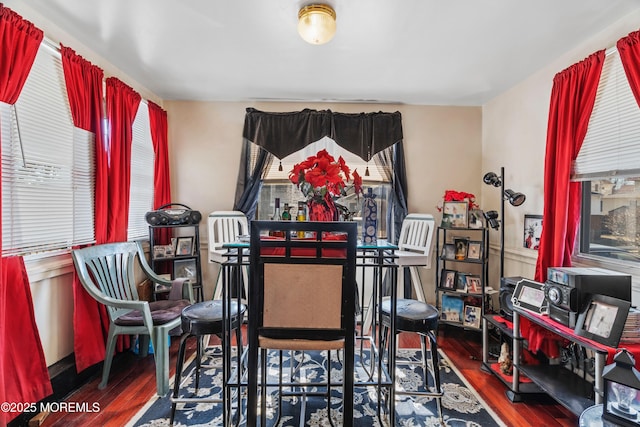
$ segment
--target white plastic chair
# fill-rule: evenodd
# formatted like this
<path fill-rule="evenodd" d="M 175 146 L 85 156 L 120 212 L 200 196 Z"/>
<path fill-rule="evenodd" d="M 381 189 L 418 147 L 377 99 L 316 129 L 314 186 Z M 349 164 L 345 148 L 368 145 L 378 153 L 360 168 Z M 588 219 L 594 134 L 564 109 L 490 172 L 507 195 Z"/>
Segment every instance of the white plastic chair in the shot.
<path fill-rule="evenodd" d="M 426 302 L 418 267 L 431 267 L 431 255 L 432 243 L 435 227 L 435 222 L 434 217 L 430 214 L 410 214 L 403 220 L 398 246 L 399 250 L 394 253 L 399 257 L 395 260 L 400 269 L 398 283 L 398 296 L 402 297 L 404 293 L 404 268 L 408 267 L 410 271 L 410 275 L 416 295 L 417 299 L 422 302 Z M 405 298 L 411 298 L 411 295 L 404 295 Z"/>
<path fill-rule="evenodd" d="M 411 280 L 418 300 L 426 304 L 426 300 L 418 268 L 423 266 L 429 268 L 431 267 L 431 255 L 432 241 L 435 229 L 435 218 L 430 214 L 416 214 L 408 214 L 403 221 L 398 244 L 398 250 L 394 251 L 397 256 L 396 263 L 399 267 L 397 286 L 397 298 L 411 298 L 411 295 L 404 295 L 404 268 L 409 268 Z M 363 331 L 368 331 L 371 325 L 373 314 L 370 309 L 366 311 L 363 323 Z"/>
<path fill-rule="evenodd" d="M 226 261 L 225 254 L 228 250 L 222 246 L 226 243 L 230 243 L 238 240 L 238 236 L 245 235 L 249 235 L 249 230 L 248 221 L 244 213 L 240 211 L 214 211 L 208 215 L 208 259 L 210 263 L 216 263 L 220 265 Z M 222 268 L 220 268 L 218 274 L 214 291 L 214 299 L 220 299 L 222 296 L 222 288 L 221 284 L 222 276 Z M 243 267 L 243 280 L 245 293 L 248 294 L 248 276 L 247 269 Z"/>

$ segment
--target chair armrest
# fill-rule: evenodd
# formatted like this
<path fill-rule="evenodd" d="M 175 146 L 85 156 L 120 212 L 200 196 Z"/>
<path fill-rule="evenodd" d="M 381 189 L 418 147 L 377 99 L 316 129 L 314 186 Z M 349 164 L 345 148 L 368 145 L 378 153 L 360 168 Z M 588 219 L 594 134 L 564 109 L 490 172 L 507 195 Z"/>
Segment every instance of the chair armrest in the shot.
<path fill-rule="evenodd" d="M 171 283 L 171 289 L 169 293 L 168 299 L 173 300 L 188 299 L 190 303 L 195 303 L 194 299 L 193 290 L 192 284 L 189 279 L 185 278 L 175 278 Z"/>
<path fill-rule="evenodd" d="M 108 306 L 123 309 L 139 310 L 142 311 L 149 310 L 149 304 L 147 301 L 137 300 L 122 300 L 109 297 L 103 295 L 100 299 L 101 302 Z"/>

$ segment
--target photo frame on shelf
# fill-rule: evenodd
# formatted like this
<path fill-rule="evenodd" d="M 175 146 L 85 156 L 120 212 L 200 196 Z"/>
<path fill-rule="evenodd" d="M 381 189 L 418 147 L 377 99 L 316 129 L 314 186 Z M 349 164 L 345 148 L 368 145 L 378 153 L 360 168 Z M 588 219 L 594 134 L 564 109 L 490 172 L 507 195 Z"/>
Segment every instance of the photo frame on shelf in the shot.
<path fill-rule="evenodd" d="M 467 288 L 467 284 L 466 280 L 467 276 L 467 273 L 458 272 L 456 276 L 456 290 L 462 292 L 466 292 Z"/>
<path fill-rule="evenodd" d="M 441 279 L 440 288 L 448 290 L 456 290 L 456 281 L 457 271 L 451 270 L 443 269 L 441 275 Z"/>
<path fill-rule="evenodd" d="M 466 260 L 468 251 L 469 241 L 469 237 L 454 237 L 455 253 L 455 260 Z"/>
<path fill-rule="evenodd" d="M 478 241 L 469 241 L 468 245 L 467 258 L 467 259 L 472 260 L 481 260 L 483 255 L 482 252 L 482 242 Z"/>
<path fill-rule="evenodd" d="M 530 249 L 537 250 L 539 249 L 540 241 L 542 231 L 543 215 L 533 215 L 525 214 L 524 217 L 524 226 L 523 247 Z"/>
<path fill-rule="evenodd" d="M 176 243 L 176 255 L 180 256 L 187 255 L 193 255 L 193 241 L 194 239 L 192 235 L 187 237 L 178 237 Z"/>
<path fill-rule="evenodd" d="M 443 215 L 441 225 L 444 228 L 468 228 L 468 202 L 464 201 L 445 201 L 443 204 Z"/>
<path fill-rule="evenodd" d="M 611 347 L 617 347 L 619 343 L 627 318 L 631 304 L 627 301 L 603 295 L 591 295 L 590 299 L 583 309 L 579 314 L 574 333 L 581 336 Z"/>
<path fill-rule="evenodd" d="M 194 284 L 197 280 L 197 270 L 196 261 L 193 259 L 186 260 L 174 260 L 174 278 L 187 278 Z"/>
<path fill-rule="evenodd" d="M 156 259 L 161 259 L 170 257 L 174 256 L 173 246 L 169 245 L 156 245 L 154 246 L 153 247 L 153 258 Z"/>
<path fill-rule="evenodd" d="M 469 327 L 479 329 L 481 324 L 482 314 L 482 308 L 479 306 L 469 305 L 465 305 L 464 310 L 463 325 Z"/>
<path fill-rule="evenodd" d="M 453 322 L 458 323 L 462 323 L 463 319 L 463 310 L 464 302 L 462 298 L 458 296 L 446 294 L 442 296 L 442 306 L 441 319 L 445 321 Z"/>
<path fill-rule="evenodd" d="M 482 291 L 482 280 L 480 276 L 478 275 L 467 275 L 465 279 L 466 279 L 466 292 L 469 293 L 481 293 Z"/>
<path fill-rule="evenodd" d="M 455 258 L 455 245 L 452 243 L 447 243 L 443 245 L 442 258 L 448 260 L 454 260 Z"/>
<path fill-rule="evenodd" d="M 483 211 L 480 209 L 471 209 L 469 212 L 468 224 L 468 228 L 477 229 L 481 229 L 485 227 L 485 223 Z"/>

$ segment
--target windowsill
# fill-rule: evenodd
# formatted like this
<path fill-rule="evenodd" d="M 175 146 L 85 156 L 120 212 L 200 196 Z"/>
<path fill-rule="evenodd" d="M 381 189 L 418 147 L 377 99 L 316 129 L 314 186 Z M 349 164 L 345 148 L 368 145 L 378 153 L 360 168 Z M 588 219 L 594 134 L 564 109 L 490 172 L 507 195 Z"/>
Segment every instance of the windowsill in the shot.
<path fill-rule="evenodd" d="M 636 265 L 633 263 L 612 259 L 604 259 L 601 257 L 591 256 L 584 254 L 580 254 L 572 257 L 572 260 L 575 266 L 595 267 L 602 268 L 630 275 L 632 276 L 632 282 L 640 284 L 640 265 Z"/>

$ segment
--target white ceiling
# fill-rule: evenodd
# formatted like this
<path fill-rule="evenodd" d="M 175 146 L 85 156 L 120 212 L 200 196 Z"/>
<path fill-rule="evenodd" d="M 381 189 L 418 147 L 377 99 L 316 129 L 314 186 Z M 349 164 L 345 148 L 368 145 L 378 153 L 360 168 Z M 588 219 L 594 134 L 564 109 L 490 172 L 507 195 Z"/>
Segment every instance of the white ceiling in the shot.
<path fill-rule="evenodd" d="M 297 34 L 297 11 L 310 0 L 4 0 L 5 5 L 19 11 L 22 4 L 35 10 L 165 100 L 239 101 L 260 100 L 375 102 L 432 105 L 480 105 L 522 80 L 628 13 L 640 8 L 639 0 L 329 0 L 337 15 L 337 34 L 329 44 L 317 46 L 307 44 Z"/>

